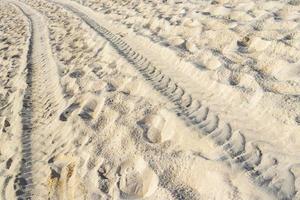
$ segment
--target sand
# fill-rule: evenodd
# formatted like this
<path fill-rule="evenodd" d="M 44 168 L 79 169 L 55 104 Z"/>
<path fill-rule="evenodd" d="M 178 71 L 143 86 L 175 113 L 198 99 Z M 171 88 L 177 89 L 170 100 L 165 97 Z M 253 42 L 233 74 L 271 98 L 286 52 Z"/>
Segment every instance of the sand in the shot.
<path fill-rule="evenodd" d="M 67 199 L 90 200 L 106 199 L 185 200 L 202 199 L 235 200 L 300 199 L 300 78 L 300 1 L 294 0 L 268 1 L 264 0 L 173 1 L 119 0 L 2 0 L 0 7 L 0 200 L 19 199 Z"/>

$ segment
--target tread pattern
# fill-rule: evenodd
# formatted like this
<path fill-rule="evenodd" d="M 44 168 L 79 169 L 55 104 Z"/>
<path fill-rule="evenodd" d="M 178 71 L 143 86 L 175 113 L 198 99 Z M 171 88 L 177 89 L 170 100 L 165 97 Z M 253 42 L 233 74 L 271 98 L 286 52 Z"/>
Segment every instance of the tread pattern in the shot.
<path fill-rule="evenodd" d="M 175 106 L 176 114 L 188 124 L 199 130 L 199 133 L 204 137 L 209 137 L 214 141 L 216 145 L 223 149 L 229 162 L 238 166 L 248 174 L 256 184 L 266 189 L 280 199 L 292 199 L 297 191 L 293 190 L 287 191 L 283 189 L 286 185 L 295 184 L 288 182 L 291 180 L 280 180 L 275 173 L 270 177 L 265 177 L 266 169 L 261 169 L 260 165 L 263 158 L 263 153 L 259 146 L 250 142 L 247 142 L 242 132 L 234 132 L 230 124 L 221 120 L 218 115 L 214 113 L 209 108 L 202 104 L 200 100 L 196 99 L 165 74 L 155 66 L 145 57 L 136 51 L 131 47 L 121 38 L 99 24 L 82 12 L 70 5 L 65 4 L 61 4 L 63 7 L 79 16 L 83 21 L 99 34 L 108 40 L 115 49 L 134 66 L 139 73 L 143 76 L 145 80 L 152 84 L 153 88 L 170 100 Z M 275 165 L 270 164 L 267 168 L 276 167 Z"/>
<path fill-rule="evenodd" d="M 32 112 L 33 114 L 32 105 L 32 58 L 31 58 L 33 47 L 33 31 L 32 22 L 28 16 L 19 6 L 14 4 L 17 7 L 21 10 L 26 17 L 29 22 L 30 26 L 29 28 L 30 32 L 29 44 L 28 46 L 26 70 L 27 70 L 26 78 L 26 82 L 27 86 L 24 94 L 23 101 L 23 106 L 21 111 L 22 123 L 22 133 L 21 137 L 22 149 L 22 162 L 20 166 L 19 174 L 15 177 L 14 188 L 16 192 L 16 196 L 20 199 L 31 199 L 32 179 L 32 160 L 31 141 L 32 119 Z"/>
<path fill-rule="evenodd" d="M 44 125 L 50 124 L 55 118 L 60 106 L 63 106 L 62 95 L 61 89 L 58 78 L 57 69 L 50 50 L 48 40 L 49 38 L 45 24 L 42 18 L 38 12 L 19 2 L 12 2 L 11 4 L 18 8 L 23 14 L 30 24 L 30 36 L 27 54 L 26 73 L 26 85 L 27 85 L 23 99 L 23 106 L 21 111 L 22 123 L 22 132 L 21 136 L 22 150 L 22 160 L 20 166 L 19 174 L 15 178 L 14 187 L 16 194 L 18 200 L 25 199 L 44 199 L 43 192 L 48 191 L 42 188 L 46 185 L 34 181 L 34 177 L 40 176 L 44 176 L 45 172 L 38 167 L 43 163 L 43 154 L 40 150 L 40 146 L 43 145 L 43 137 L 46 137 L 44 127 Z M 33 191 L 38 190 L 38 192 Z"/>

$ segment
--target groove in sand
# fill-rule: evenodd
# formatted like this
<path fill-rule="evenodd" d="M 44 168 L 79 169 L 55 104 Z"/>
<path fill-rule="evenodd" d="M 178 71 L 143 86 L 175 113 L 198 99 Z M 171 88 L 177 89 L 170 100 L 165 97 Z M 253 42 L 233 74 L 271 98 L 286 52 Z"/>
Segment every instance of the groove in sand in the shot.
<path fill-rule="evenodd" d="M 268 169 L 260 166 L 263 154 L 259 147 L 247 141 L 242 133 L 233 131 L 231 125 L 219 119 L 218 115 L 211 112 L 208 107 L 204 106 L 199 100 L 195 99 L 176 83 L 155 66 L 142 55 L 136 51 L 120 38 L 76 8 L 67 4 L 59 3 L 69 10 L 73 12 L 89 25 L 93 29 L 110 42 L 112 46 L 132 64 L 155 89 L 174 103 L 176 112 L 186 123 L 192 126 L 200 132 L 203 136 L 210 137 L 216 144 L 222 148 L 230 163 L 235 164 L 247 172 L 247 173 L 257 185 L 263 187 L 268 191 L 272 193 L 281 199 L 286 199 L 293 198 L 295 191 L 286 192 L 281 190 L 281 186 L 272 183 L 273 177 L 264 178 L 264 174 Z M 288 181 L 294 181 L 294 179 L 289 179 Z M 270 169 L 273 165 L 269 165 Z"/>
<path fill-rule="evenodd" d="M 55 116 L 50 111 L 58 112 L 59 106 L 63 105 L 60 85 L 58 79 L 57 69 L 54 61 L 52 58 L 48 41 L 48 35 L 45 24 L 42 17 L 38 12 L 19 2 L 13 2 L 14 5 L 18 7 L 30 23 L 30 32 L 29 45 L 27 55 L 27 63 L 26 68 L 27 72 L 26 77 L 26 82 L 27 86 L 25 92 L 23 100 L 23 107 L 21 112 L 22 122 L 22 134 L 21 138 L 22 146 L 22 162 L 20 165 L 20 171 L 15 180 L 14 189 L 15 187 L 17 199 L 31 199 L 41 195 L 44 186 L 36 181 L 34 177 L 42 176 L 42 169 L 37 165 L 41 163 L 41 159 L 38 153 L 38 145 L 42 141 L 38 138 L 42 136 L 44 131 L 42 127 L 45 124 L 51 124 Z M 38 192 L 34 192 L 35 189 L 40 191 Z"/>

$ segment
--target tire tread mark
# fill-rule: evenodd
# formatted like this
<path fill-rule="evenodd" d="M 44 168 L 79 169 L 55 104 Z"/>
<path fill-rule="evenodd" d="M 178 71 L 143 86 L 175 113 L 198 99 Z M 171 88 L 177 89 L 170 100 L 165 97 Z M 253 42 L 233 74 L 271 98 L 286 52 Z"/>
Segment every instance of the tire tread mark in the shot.
<path fill-rule="evenodd" d="M 34 183 L 33 175 L 37 178 L 37 174 L 42 172 L 38 169 L 33 167 L 33 164 L 43 160 L 41 152 L 35 150 L 38 146 L 45 136 L 41 130 L 43 125 L 51 124 L 51 120 L 55 120 L 56 115 L 50 114 L 49 112 L 57 113 L 58 109 L 64 102 L 62 97 L 61 88 L 59 83 L 54 61 L 51 54 L 47 49 L 50 49 L 47 38 L 48 38 L 48 33 L 45 25 L 38 12 L 29 6 L 21 2 L 12 2 L 11 4 L 18 8 L 29 22 L 30 35 L 28 41 L 27 61 L 26 70 L 27 68 L 26 81 L 27 86 L 24 93 L 22 109 L 21 111 L 22 127 L 21 141 L 22 147 L 22 158 L 18 175 L 15 178 L 14 188 L 18 199 L 46 199 L 42 191 L 34 192 L 35 186 L 45 189 L 43 184 L 38 183 Z"/>
<path fill-rule="evenodd" d="M 20 10 L 27 19 L 29 23 L 29 29 L 30 35 L 28 41 L 29 45 L 28 46 L 27 56 L 26 58 L 27 62 L 26 66 L 27 72 L 26 77 L 26 81 L 25 81 L 27 85 L 24 94 L 21 112 L 22 131 L 21 135 L 22 153 L 22 160 L 18 174 L 15 178 L 14 183 L 14 187 L 16 194 L 16 196 L 27 199 L 31 199 L 31 187 L 29 183 L 32 178 L 31 174 L 27 174 L 32 170 L 31 162 L 32 164 L 31 153 L 31 141 L 32 119 L 32 115 L 33 111 L 32 104 L 32 78 L 33 80 L 32 74 L 32 70 L 33 61 L 32 63 L 33 40 L 33 27 L 32 22 L 27 14 L 16 4 L 12 4 Z M 23 168 L 27 168 L 26 172 Z"/>
<path fill-rule="evenodd" d="M 246 151 L 246 145 L 252 145 L 247 143 L 243 134 L 241 133 L 233 132 L 229 123 L 225 123 L 225 125 L 221 126 L 222 121 L 209 108 L 202 105 L 200 101 L 197 100 L 196 106 L 192 106 L 194 100 L 192 96 L 186 93 L 186 91 L 171 79 L 161 72 L 155 73 L 158 69 L 148 60 L 143 63 L 140 59 L 136 59 L 141 55 L 133 50 L 126 42 L 119 38 L 118 43 L 114 42 L 116 36 L 111 32 L 97 23 L 82 12 L 70 5 L 62 3 L 58 3 L 68 10 L 72 12 L 78 16 L 92 29 L 108 40 L 115 49 L 131 63 L 132 63 L 145 79 L 151 83 L 156 90 L 169 99 L 176 106 L 175 113 L 188 123 L 200 130 L 200 133 L 204 136 L 212 138 L 216 145 L 220 146 L 227 155 L 231 161 L 247 172 L 257 185 L 261 185 L 256 181 L 256 177 L 260 176 L 263 172 L 256 169 L 259 165 L 263 155 L 260 149 L 256 146 L 254 151 Z M 277 187 L 270 184 L 265 184 L 265 188 L 281 199 L 290 199 L 295 195 L 286 193 Z M 175 90 L 169 88 L 176 84 Z M 190 100 L 186 101 L 186 97 L 191 96 Z M 155 78 L 159 73 L 159 81 Z M 136 54 L 139 56 L 134 56 Z"/>

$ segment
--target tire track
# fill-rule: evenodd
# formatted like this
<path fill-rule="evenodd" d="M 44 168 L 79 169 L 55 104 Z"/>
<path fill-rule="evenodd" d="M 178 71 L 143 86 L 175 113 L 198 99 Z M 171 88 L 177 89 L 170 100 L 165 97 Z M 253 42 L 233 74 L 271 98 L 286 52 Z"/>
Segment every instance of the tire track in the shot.
<path fill-rule="evenodd" d="M 32 122 L 32 91 L 32 59 L 31 59 L 33 44 L 32 46 L 33 34 L 33 29 L 32 22 L 24 12 L 17 6 L 27 18 L 30 25 L 29 27 L 30 33 L 27 57 L 26 56 L 27 61 L 26 68 L 27 72 L 26 77 L 26 82 L 27 86 L 25 90 L 23 100 L 21 113 L 22 131 L 21 137 L 22 151 L 22 158 L 19 173 L 16 177 L 14 183 L 14 188 L 16 192 L 16 196 L 20 199 L 30 199 L 31 195 L 32 183 L 32 172 L 31 174 L 32 168 L 31 136 Z"/>
<path fill-rule="evenodd" d="M 279 199 L 292 199 L 296 192 L 294 187 L 286 187 L 290 185 L 294 185 L 294 179 L 292 174 L 287 171 L 284 175 L 288 177 L 285 181 L 278 177 L 279 173 L 276 169 L 278 163 L 277 158 L 271 158 L 274 160 L 265 164 L 264 159 L 270 158 L 264 158 L 263 153 L 259 145 L 251 142 L 247 142 L 242 132 L 233 130 L 230 124 L 220 119 L 218 115 L 210 111 L 209 107 L 202 104 L 200 100 L 195 99 L 191 94 L 186 93 L 186 91 L 154 65 L 145 57 L 136 51 L 123 40 L 104 27 L 100 25 L 88 16 L 71 5 L 58 3 L 78 16 L 95 31 L 108 40 L 115 49 L 135 67 L 140 74 L 159 92 L 166 97 L 174 104 L 177 115 L 188 124 L 198 130 L 203 137 L 209 137 L 214 141 L 216 145 L 223 149 L 228 161 L 232 164 L 236 165 L 247 173 L 257 185 L 264 188 L 269 192 L 273 194 Z M 270 173 L 269 168 L 274 168 L 275 170 Z"/>
<path fill-rule="evenodd" d="M 54 61 L 52 58 L 48 41 L 48 33 L 43 18 L 39 13 L 20 2 L 10 2 L 22 12 L 27 19 L 30 25 L 30 35 L 27 55 L 26 74 L 26 89 L 24 93 L 23 103 L 21 112 L 22 124 L 21 142 L 22 146 L 22 157 L 20 165 L 19 173 L 16 177 L 14 183 L 14 188 L 16 192 L 17 199 L 42 199 L 45 185 L 35 181 L 35 177 L 42 176 L 45 172 L 41 168 L 44 159 L 38 154 L 39 146 L 42 141 L 42 138 L 47 131 L 45 131 L 43 125 L 51 124 L 51 122 L 57 118 L 55 114 L 57 113 L 60 108 L 59 102 L 63 103 L 61 95 L 61 90 L 58 78 L 57 69 Z"/>
<path fill-rule="evenodd" d="M 22 125 L 20 113 L 23 105 L 23 98 L 25 87 L 24 87 L 26 79 L 23 73 L 25 69 L 28 44 L 29 36 L 28 38 L 29 31 L 27 21 L 23 19 L 23 15 L 18 9 L 6 2 L 0 2 L 0 9 L 1 17 L 0 24 L 1 39 L 0 44 L 1 48 L 0 53 L 1 64 L 0 71 L 0 137 L 1 148 L 0 157 L 1 162 L 0 173 L 0 184 L 1 192 L 0 199 L 5 200 L 15 198 L 15 192 L 11 192 L 13 189 L 13 183 L 14 177 L 19 173 L 19 160 L 21 153 L 21 141 L 19 140 L 22 129 Z M 13 152 L 7 154 L 4 152 L 8 149 Z"/>

